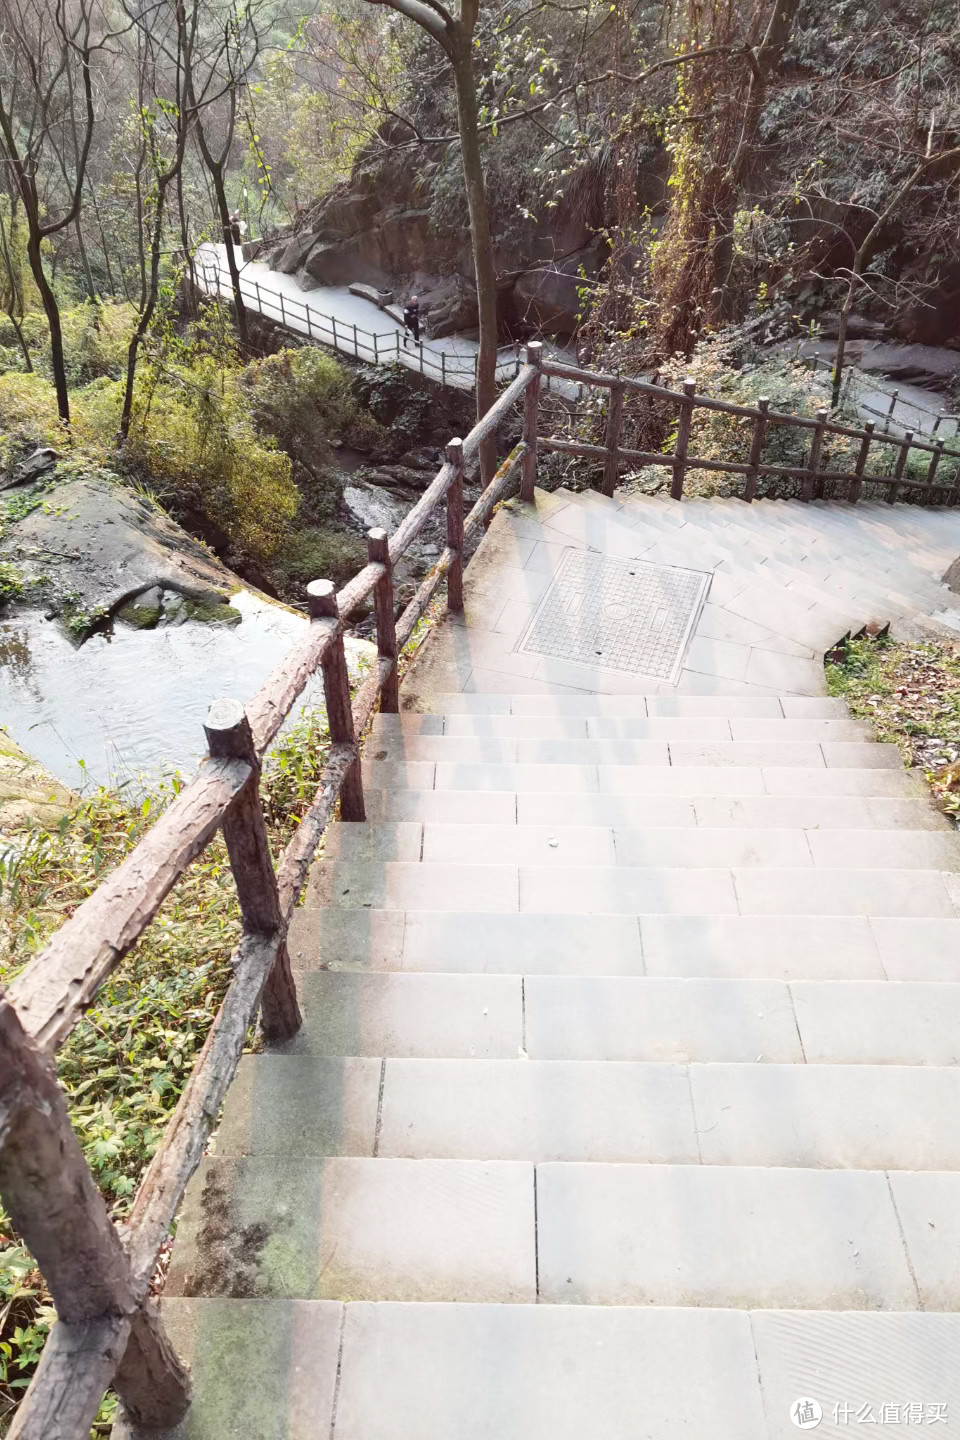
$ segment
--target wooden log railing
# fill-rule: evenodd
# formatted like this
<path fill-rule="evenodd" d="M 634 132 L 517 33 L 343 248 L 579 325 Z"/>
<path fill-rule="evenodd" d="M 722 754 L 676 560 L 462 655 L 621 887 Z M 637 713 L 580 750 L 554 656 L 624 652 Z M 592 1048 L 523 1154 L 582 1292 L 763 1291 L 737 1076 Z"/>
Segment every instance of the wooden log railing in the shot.
<path fill-rule="evenodd" d="M 695 392 L 695 383 L 688 378 L 680 391 L 650 381 L 589 370 L 537 357 L 537 369 L 543 377 L 610 391 L 603 444 L 539 434 L 535 417 L 524 424 L 524 439 L 529 452 L 551 452 L 591 460 L 603 465 L 602 493 L 612 495 L 621 466 L 659 466 L 671 471 L 670 497 L 681 500 L 689 471 L 702 470 L 746 477 L 742 498 L 748 502 L 756 498 L 759 478 L 798 481 L 800 498 L 807 501 L 824 497 L 826 484 L 833 484 L 835 497 L 857 503 L 866 484 L 883 486 L 886 499 L 893 504 L 906 489 L 914 498 L 954 505 L 956 483 L 936 480 L 936 470 L 943 457 L 960 461 L 960 449 L 947 448 L 941 440 L 920 440 L 910 430 L 902 436 L 875 433 L 874 422 L 867 422 L 862 429 L 829 419 L 829 411 L 821 409 L 815 418 L 774 411 L 764 396 L 755 406 L 739 405 Z M 632 394 L 666 402 L 678 417 L 675 447 L 667 452 L 649 452 L 622 447 L 623 396 Z M 749 455 L 744 461 L 720 461 L 690 453 L 692 418 L 699 409 L 753 422 Z M 763 463 L 763 451 L 774 426 L 812 431 L 805 465 L 790 466 Z M 835 436 L 861 441 L 854 471 L 829 471 L 821 468 L 826 436 Z M 867 474 L 868 457 L 873 444 L 896 451 L 893 473 Z M 930 454 L 929 464 L 923 478 L 905 473 L 909 457 L 915 452 Z"/>
<path fill-rule="evenodd" d="M 436 477 L 390 538 L 382 529 L 368 532 L 368 563 L 338 592 L 324 579 L 308 586 L 309 626 L 245 707 L 233 699 L 214 702 L 206 719 L 208 757 L 134 850 L 70 917 L 26 970 L 0 996 L 0 1192 L 14 1225 L 34 1255 L 57 1306 L 58 1320 L 8 1434 L 8 1440 L 85 1440 L 106 1386 L 113 1383 L 130 1418 L 147 1429 L 173 1426 L 189 1404 L 189 1380 L 167 1341 L 149 1289 L 157 1259 L 222 1104 L 258 1009 L 265 1034 L 277 1040 L 292 1035 L 302 1022 L 287 951 L 286 932 L 320 840 L 339 803 L 343 820 L 364 820 L 359 741 L 375 708 L 398 710 L 399 657 L 445 578 L 448 610 L 462 610 L 464 553 L 489 524 L 494 508 L 518 486 L 524 500 L 533 500 L 539 452 L 565 453 L 602 463 L 604 492 L 611 493 L 621 465 L 658 465 L 671 471 L 671 493 L 681 498 L 686 474 L 696 468 L 744 476 L 744 499 L 753 499 L 760 476 L 798 480 L 809 499 L 831 481 L 854 503 L 867 482 L 887 486 L 891 501 L 906 487 L 957 504 L 960 484 L 937 479 L 943 457 L 960 458 L 943 443 L 876 435 L 871 421 L 863 431 L 832 422 L 824 410 L 814 419 L 772 412 L 765 398 L 754 409 L 700 396 L 689 380 L 681 392 L 647 381 L 587 371 L 545 360 L 535 343 L 518 375 L 463 441 L 451 440 Z M 115 1226 L 82 1155 L 53 1068 L 53 1057 L 183 874 L 221 829 L 236 883 L 244 933 L 232 957 L 232 980 L 125 1222 Z M 331 742 L 319 785 L 303 820 L 273 867 L 260 797 L 260 763 L 300 694 L 318 669 L 322 672 Z M 602 446 L 538 434 L 543 380 L 551 378 L 610 390 Z M 622 448 L 623 400 L 633 392 L 671 403 L 678 416 L 678 443 L 669 455 Z M 394 617 L 393 568 L 431 516 L 445 502 L 447 545 L 398 619 Z M 698 407 L 751 420 L 750 454 L 741 463 L 709 460 L 689 454 L 692 418 Z M 522 435 L 466 518 L 462 495 L 466 467 L 522 400 Z M 351 698 L 342 641 L 347 620 L 368 599 L 376 619 L 377 663 Z M 807 461 L 801 468 L 763 464 L 763 447 L 774 424 L 813 431 Z M 826 434 L 861 440 L 854 472 L 823 471 L 820 458 Z M 893 475 L 866 473 L 873 444 L 893 445 L 898 451 Z M 905 472 L 911 450 L 930 452 L 926 476 L 917 480 Z"/>

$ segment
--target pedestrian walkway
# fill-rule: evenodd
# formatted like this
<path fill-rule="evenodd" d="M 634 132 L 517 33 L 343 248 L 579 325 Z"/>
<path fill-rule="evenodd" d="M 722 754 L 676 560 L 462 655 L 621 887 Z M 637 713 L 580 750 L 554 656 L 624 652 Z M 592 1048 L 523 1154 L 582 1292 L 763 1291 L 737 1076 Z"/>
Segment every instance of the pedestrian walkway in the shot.
<path fill-rule="evenodd" d="M 303 290 L 294 276 L 283 274 L 258 261 L 244 261 L 235 248 L 244 307 L 269 319 L 295 334 L 304 335 L 347 356 L 371 364 L 397 364 L 459 389 L 473 389 L 479 345 L 476 341 L 457 335 L 415 343 L 400 321 L 344 287 L 321 286 L 309 291 Z M 198 281 L 207 294 L 233 297 L 225 245 L 208 243 L 198 248 L 196 262 Z M 506 383 L 518 373 L 521 358 L 517 346 L 503 346 L 498 355 L 497 380 Z"/>
<path fill-rule="evenodd" d="M 670 500 L 538 493 L 535 507 L 502 506 L 467 575 L 465 614 L 439 625 L 403 683 L 400 715 L 377 715 L 364 757 L 367 822 L 333 826 L 289 940 L 306 1024 L 287 1047 L 244 1057 L 212 1149 L 189 1188 L 162 1306 L 173 1340 L 193 1364 L 196 1399 L 177 1436 L 212 1440 L 785 1440 L 802 1428 L 837 1438 L 863 1422 L 896 1437 L 960 1428 L 960 840 L 898 755 L 824 692 L 822 653 L 848 631 L 889 621 L 899 634 L 935 633 L 954 602 L 939 578 L 960 550 L 957 512 L 905 506 Z"/>

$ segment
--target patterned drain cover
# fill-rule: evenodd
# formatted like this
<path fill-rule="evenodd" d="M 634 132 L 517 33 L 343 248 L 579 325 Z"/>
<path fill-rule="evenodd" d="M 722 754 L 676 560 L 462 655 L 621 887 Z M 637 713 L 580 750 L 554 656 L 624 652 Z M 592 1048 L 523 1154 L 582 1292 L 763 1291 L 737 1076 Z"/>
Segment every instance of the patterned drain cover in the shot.
<path fill-rule="evenodd" d="M 674 681 L 710 581 L 710 574 L 635 560 L 626 560 L 571 548 L 567 551 L 518 648 L 522 651 L 546 655 L 587 665 Z"/>

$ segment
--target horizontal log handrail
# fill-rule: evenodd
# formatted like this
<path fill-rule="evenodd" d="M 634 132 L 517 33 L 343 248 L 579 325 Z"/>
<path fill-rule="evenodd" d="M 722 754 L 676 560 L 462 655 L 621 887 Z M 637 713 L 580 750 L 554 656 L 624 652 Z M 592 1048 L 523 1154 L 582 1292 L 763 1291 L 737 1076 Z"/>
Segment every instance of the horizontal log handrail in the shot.
<path fill-rule="evenodd" d="M 308 587 L 310 622 L 245 708 L 236 702 L 216 702 L 207 718 L 208 758 L 121 864 L 83 902 L 0 999 L 0 1185 L 14 1222 L 42 1265 L 61 1313 L 7 1440 L 85 1440 L 105 1387 L 113 1382 L 130 1417 L 147 1429 L 173 1426 L 189 1402 L 189 1384 L 170 1347 L 148 1293 L 157 1259 L 225 1097 L 259 1006 L 269 1036 L 291 1035 L 301 1022 L 285 938 L 320 840 L 339 803 L 343 819 L 364 819 L 359 741 L 376 707 L 396 711 L 400 656 L 445 578 L 448 610 L 460 610 L 465 549 L 481 535 L 497 506 L 519 486 L 523 500 L 533 499 L 539 451 L 602 463 L 604 493 L 611 493 L 620 465 L 658 466 L 672 471 L 672 493 L 680 499 L 686 473 L 698 469 L 745 477 L 745 499 L 752 500 L 759 476 L 799 481 L 809 496 L 834 483 L 855 503 L 865 484 L 883 485 L 892 501 L 902 488 L 958 503 L 960 485 L 935 473 L 943 457 L 960 459 L 960 452 L 906 437 L 888 437 L 833 422 L 824 410 L 814 419 L 722 401 L 698 395 L 689 380 L 682 390 L 544 360 L 540 345 L 531 344 L 520 372 L 463 441 L 451 441 L 434 479 L 391 536 L 377 529 L 369 533 L 368 562 L 339 592 L 319 579 Z M 244 933 L 232 956 L 233 977 L 124 1224 L 113 1227 L 73 1136 L 49 1061 L 152 919 L 174 884 L 221 829 L 236 881 Z M 270 857 L 259 792 L 261 762 L 308 682 L 320 670 L 323 678 L 331 743 L 314 797 L 275 867 Z M 539 405 L 551 377 L 611 391 L 601 445 L 539 434 Z M 679 415 L 678 444 L 670 454 L 622 448 L 623 398 L 633 392 L 670 403 Z M 395 618 L 392 571 L 423 527 L 445 501 L 447 544 L 399 617 Z M 720 461 L 689 454 L 690 419 L 699 408 L 748 420 L 744 461 Z M 522 436 L 465 518 L 463 506 L 464 470 L 522 400 Z M 351 697 L 342 644 L 349 616 L 372 600 L 376 620 L 377 662 Z M 790 425 L 814 433 L 805 466 L 765 465 L 762 452 L 771 425 Z M 37 1219 L 34 1192 L 44 1180 L 54 1200 L 68 1192 L 85 1198 L 83 1245 L 78 1251 L 76 1216 Z M 861 440 L 854 471 L 820 469 L 820 447 L 825 434 Z M 897 457 L 893 474 L 867 474 L 868 451 L 873 443 L 894 445 Z M 907 476 L 906 462 L 913 448 L 931 453 L 924 479 Z M 72 1168 L 53 1170 L 53 1155 L 66 1155 Z"/>

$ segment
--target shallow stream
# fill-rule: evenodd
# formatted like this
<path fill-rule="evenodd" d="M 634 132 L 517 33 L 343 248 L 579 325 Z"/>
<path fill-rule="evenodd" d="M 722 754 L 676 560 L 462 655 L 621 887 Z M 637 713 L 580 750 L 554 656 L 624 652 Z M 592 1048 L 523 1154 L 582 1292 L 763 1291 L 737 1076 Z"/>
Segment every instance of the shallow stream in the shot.
<path fill-rule="evenodd" d="M 29 612 L 0 621 L 0 721 L 19 745 L 69 786 L 82 791 L 95 785 L 128 786 L 157 780 L 177 770 L 189 776 L 205 752 L 203 721 L 211 700 L 227 695 L 247 702 L 307 623 L 305 618 L 243 590 L 229 600 L 244 618 L 235 626 L 188 621 L 145 631 L 119 622 L 76 647 L 58 622 L 44 619 L 40 612 Z M 293 710 L 295 718 L 305 705 L 322 705 L 322 687 L 316 679 Z M 358 652 L 351 644 L 352 670 Z"/>

